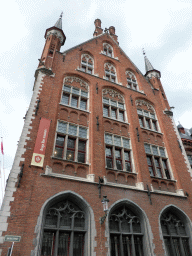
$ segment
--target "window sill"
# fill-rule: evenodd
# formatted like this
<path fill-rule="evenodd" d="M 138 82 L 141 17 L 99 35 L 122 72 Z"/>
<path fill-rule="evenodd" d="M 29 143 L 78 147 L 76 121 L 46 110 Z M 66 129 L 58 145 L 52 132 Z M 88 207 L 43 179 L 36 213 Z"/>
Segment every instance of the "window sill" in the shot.
<path fill-rule="evenodd" d="M 98 77 L 100 75 L 96 74 L 91 74 L 82 70 L 81 70 L 78 66 L 76 70 L 81 72 L 85 74 L 92 75 L 90 76 Z"/>
<path fill-rule="evenodd" d="M 108 57 L 109 58 L 120 62 L 118 58 L 119 57 L 112 57 L 107 55 L 102 52 L 104 51 L 101 51 L 100 54 L 106 56 L 104 57 Z"/>
<path fill-rule="evenodd" d="M 115 121 L 128 125 L 131 125 L 127 122 L 124 122 L 119 120 L 108 117 L 103 116 L 103 118 L 105 118 L 110 120 Z"/>
<path fill-rule="evenodd" d="M 163 178 L 158 177 L 154 176 L 150 176 L 152 180 L 153 179 L 169 182 L 173 182 L 176 183 L 176 180 Z"/>
<path fill-rule="evenodd" d="M 131 172 L 129 172 L 125 170 L 120 170 L 111 168 L 105 167 L 107 171 L 113 171 L 119 173 L 131 174 L 132 175 L 137 176 L 137 173 Z"/>
<path fill-rule="evenodd" d="M 73 161 L 68 160 L 61 158 L 53 156 L 50 157 L 53 159 L 54 159 L 66 162 L 77 164 L 82 165 L 89 166 L 89 164 L 88 163 L 84 163 Z"/>
<path fill-rule="evenodd" d="M 66 104 L 60 103 L 59 104 L 59 105 L 68 107 L 73 109 L 82 111 L 87 113 L 91 113 L 87 110 L 83 110 L 79 108 L 73 107 Z"/>
<path fill-rule="evenodd" d="M 145 128 L 140 126 L 140 128 L 145 130 L 148 131 L 152 132 L 163 135 L 163 133 L 149 129 Z"/>

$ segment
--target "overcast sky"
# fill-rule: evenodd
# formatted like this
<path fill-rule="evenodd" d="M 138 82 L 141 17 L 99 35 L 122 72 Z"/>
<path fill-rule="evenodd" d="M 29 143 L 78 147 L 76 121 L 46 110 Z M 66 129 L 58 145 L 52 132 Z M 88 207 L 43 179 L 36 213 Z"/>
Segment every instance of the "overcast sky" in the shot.
<path fill-rule="evenodd" d="M 144 64 L 144 59 L 142 53 L 142 48 L 145 48 L 146 54 L 155 69 L 159 70 L 162 76 L 161 80 L 171 107 L 172 106 L 176 107 L 173 111 L 176 124 L 180 121 L 183 126 L 187 128 L 192 128 L 192 74 L 191 70 L 192 46 L 192 0 L 163 0 L 159 1 L 149 0 L 136 0 L 132 1 L 128 0 L 54 0 L 55 1 L 47 0 L 9 0 L 2 3 L 1 8 L 0 23 L 1 25 L 0 57 L 0 136 L 3 137 L 4 147 L 4 166 L 7 177 L 12 165 L 17 146 L 24 122 L 23 118 L 29 106 L 34 82 L 34 74 L 38 64 L 38 60 L 41 56 L 45 41 L 44 36 L 46 29 L 53 26 L 59 17 L 60 14 L 63 10 L 63 29 L 67 38 L 65 44 L 60 50 L 63 51 L 92 38 L 94 30 L 94 21 L 97 17 L 101 19 L 103 29 L 110 26 L 114 26 L 117 34 L 120 46 L 140 70 L 145 75 Z M 2 163 L 2 155 L 0 158 Z"/>

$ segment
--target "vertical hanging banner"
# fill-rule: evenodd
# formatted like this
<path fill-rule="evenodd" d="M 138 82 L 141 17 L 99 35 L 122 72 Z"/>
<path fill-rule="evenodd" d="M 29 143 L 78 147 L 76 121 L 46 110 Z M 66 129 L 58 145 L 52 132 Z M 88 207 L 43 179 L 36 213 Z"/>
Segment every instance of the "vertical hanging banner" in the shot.
<path fill-rule="evenodd" d="M 31 165 L 36 166 L 43 167 L 45 152 L 47 141 L 50 124 L 51 120 L 43 118 L 41 118 L 39 126 L 39 129 L 37 135 L 35 146 L 31 163 Z"/>

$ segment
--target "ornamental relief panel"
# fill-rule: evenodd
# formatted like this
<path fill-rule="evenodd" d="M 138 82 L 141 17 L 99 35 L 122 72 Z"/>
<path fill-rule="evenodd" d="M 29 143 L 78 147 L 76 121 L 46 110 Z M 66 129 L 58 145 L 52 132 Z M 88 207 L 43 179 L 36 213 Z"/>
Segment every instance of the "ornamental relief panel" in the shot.
<path fill-rule="evenodd" d="M 67 83 L 71 83 L 72 84 L 74 82 L 79 83 L 82 88 L 83 86 L 86 90 L 87 92 L 89 87 L 88 83 L 87 83 L 83 80 L 77 77 L 73 76 L 68 76 L 64 78 L 64 84 Z"/>
<path fill-rule="evenodd" d="M 148 110 L 149 110 L 153 113 L 155 113 L 153 106 L 144 100 L 136 100 L 136 106 L 139 107 L 146 106 Z"/>
<path fill-rule="evenodd" d="M 124 102 L 124 98 L 123 95 L 122 95 L 117 91 L 113 90 L 115 89 L 105 88 L 107 89 L 103 89 L 103 96 L 104 96 L 108 95 L 112 97 L 113 99 L 118 98 L 118 99 L 120 102 Z"/>

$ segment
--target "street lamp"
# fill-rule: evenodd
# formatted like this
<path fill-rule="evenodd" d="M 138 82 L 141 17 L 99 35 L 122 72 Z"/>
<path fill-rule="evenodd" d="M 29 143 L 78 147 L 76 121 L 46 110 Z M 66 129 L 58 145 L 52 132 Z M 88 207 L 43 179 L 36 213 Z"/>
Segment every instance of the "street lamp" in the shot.
<path fill-rule="evenodd" d="M 101 202 L 102 202 L 103 206 L 103 210 L 105 213 L 105 215 L 99 218 L 100 222 L 100 224 L 103 224 L 107 216 L 108 209 L 108 205 L 109 199 L 107 199 L 107 196 L 103 196 L 103 198 Z"/>

